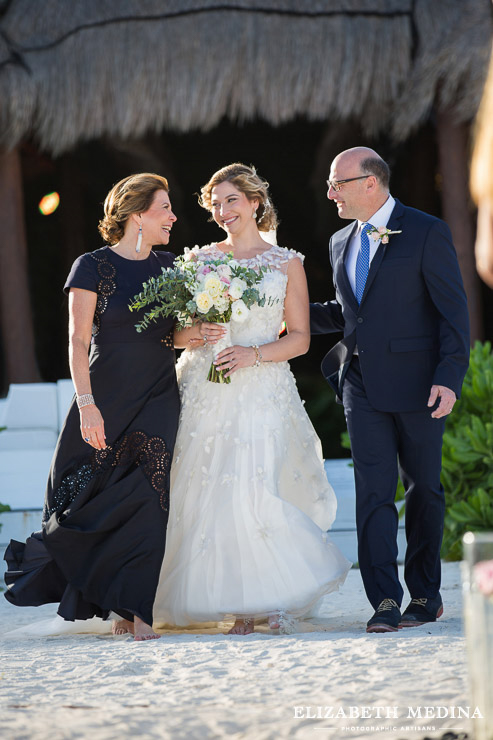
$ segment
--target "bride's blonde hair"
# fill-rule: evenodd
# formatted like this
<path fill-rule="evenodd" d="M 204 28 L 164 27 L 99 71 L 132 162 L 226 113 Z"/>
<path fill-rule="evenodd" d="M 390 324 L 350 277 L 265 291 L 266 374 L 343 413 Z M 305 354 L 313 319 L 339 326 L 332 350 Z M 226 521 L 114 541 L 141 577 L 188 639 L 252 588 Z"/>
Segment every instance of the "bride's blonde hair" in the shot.
<path fill-rule="evenodd" d="M 258 175 L 254 167 L 249 167 L 241 163 L 234 163 L 224 167 L 213 174 L 209 181 L 202 187 L 199 197 L 199 204 L 208 211 L 212 212 L 211 197 L 212 188 L 226 181 L 230 182 L 251 201 L 258 198 L 259 203 L 257 214 L 257 226 L 260 231 L 266 232 L 276 229 L 278 225 L 277 214 L 269 196 L 269 183 Z"/>

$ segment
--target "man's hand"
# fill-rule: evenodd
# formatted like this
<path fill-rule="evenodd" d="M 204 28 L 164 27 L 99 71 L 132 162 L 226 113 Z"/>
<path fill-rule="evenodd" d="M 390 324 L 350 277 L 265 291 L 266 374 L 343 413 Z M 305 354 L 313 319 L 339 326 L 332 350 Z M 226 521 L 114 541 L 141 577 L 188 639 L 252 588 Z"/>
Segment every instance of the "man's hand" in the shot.
<path fill-rule="evenodd" d="M 456 394 L 447 387 L 439 385 L 433 385 L 431 389 L 430 396 L 428 402 L 428 407 L 432 407 L 436 402 L 438 397 L 440 400 L 439 406 L 431 414 L 432 418 L 441 418 L 447 415 L 451 412 L 456 401 Z"/>

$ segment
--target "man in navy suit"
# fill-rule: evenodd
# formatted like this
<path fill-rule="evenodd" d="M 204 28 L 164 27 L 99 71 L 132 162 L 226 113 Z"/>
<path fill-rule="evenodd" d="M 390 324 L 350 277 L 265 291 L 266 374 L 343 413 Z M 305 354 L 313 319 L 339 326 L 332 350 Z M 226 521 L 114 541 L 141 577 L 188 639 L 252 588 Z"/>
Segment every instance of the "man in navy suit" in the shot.
<path fill-rule="evenodd" d="M 355 477 L 359 564 L 367 596 L 376 612 L 367 624 L 367 632 L 386 632 L 434 621 L 443 613 L 440 591 L 440 555 L 445 507 L 443 487 L 440 482 L 442 440 L 446 417 L 452 410 L 468 366 L 469 338 L 467 304 L 456 255 L 448 226 L 439 219 L 401 204 L 389 194 L 389 166 L 371 149 L 357 147 L 340 153 L 331 164 L 328 198 L 336 203 L 340 218 L 352 220 L 350 224 L 333 235 L 328 246 L 337 298 L 331 302 L 311 305 L 311 330 L 314 335 L 342 331 L 345 337 L 323 358 L 322 371 L 343 404 L 350 437 Z M 401 615 L 403 590 L 398 578 L 397 559 L 398 512 L 394 503 L 398 472 L 406 490 L 406 527 L 407 545 L 404 576 L 412 600 Z"/>

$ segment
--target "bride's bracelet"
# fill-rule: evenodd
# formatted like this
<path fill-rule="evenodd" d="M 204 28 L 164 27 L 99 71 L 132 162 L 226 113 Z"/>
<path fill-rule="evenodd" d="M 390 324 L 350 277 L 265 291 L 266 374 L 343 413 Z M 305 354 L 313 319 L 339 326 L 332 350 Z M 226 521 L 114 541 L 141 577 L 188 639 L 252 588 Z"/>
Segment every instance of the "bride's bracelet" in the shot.
<path fill-rule="evenodd" d="M 77 396 L 77 404 L 79 409 L 80 409 L 86 406 L 95 404 L 94 398 L 92 394 L 85 394 Z"/>
<path fill-rule="evenodd" d="M 252 345 L 253 350 L 254 348 L 256 358 L 255 361 L 254 366 L 258 368 L 263 360 L 263 358 L 259 346 L 255 344 L 256 345 Z"/>

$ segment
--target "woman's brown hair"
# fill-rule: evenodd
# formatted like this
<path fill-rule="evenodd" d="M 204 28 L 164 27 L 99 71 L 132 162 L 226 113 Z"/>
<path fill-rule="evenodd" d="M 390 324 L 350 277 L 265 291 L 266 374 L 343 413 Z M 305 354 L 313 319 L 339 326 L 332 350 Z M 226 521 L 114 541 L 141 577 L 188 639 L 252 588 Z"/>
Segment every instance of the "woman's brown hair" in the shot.
<path fill-rule="evenodd" d="M 104 217 L 99 223 L 98 228 L 104 240 L 111 245 L 117 244 L 124 235 L 126 222 L 132 214 L 145 212 L 151 207 L 155 192 L 162 190 L 169 192 L 168 179 L 153 173 L 139 173 L 127 177 L 115 184 L 106 197 L 104 204 Z"/>

